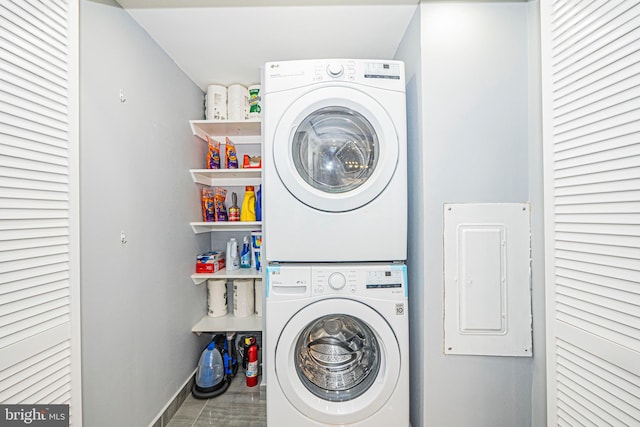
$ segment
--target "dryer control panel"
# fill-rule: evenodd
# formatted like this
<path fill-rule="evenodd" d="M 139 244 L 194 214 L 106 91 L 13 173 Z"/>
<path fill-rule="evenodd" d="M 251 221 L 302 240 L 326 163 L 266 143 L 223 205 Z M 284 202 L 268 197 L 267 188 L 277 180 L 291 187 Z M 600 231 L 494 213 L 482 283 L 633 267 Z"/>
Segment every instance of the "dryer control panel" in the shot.
<path fill-rule="evenodd" d="M 352 83 L 403 92 L 405 91 L 404 72 L 404 63 L 400 61 L 387 60 L 333 59 L 325 59 L 321 60 L 308 60 L 269 62 L 264 65 L 264 95 L 274 92 L 304 87 L 319 84 Z"/>

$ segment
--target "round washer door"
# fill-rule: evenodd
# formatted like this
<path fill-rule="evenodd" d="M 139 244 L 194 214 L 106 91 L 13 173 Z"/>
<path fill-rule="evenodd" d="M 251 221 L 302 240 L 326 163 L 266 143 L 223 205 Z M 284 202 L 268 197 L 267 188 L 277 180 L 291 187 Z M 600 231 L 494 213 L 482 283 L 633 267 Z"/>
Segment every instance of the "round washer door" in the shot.
<path fill-rule="evenodd" d="M 284 327 L 278 339 L 274 362 L 278 384 L 289 401 L 299 412 L 316 422 L 330 424 L 350 424 L 365 420 L 384 406 L 396 388 L 400 372 L 400 348 L 394 333 L 384 318 L 372 308 L 358 301 L 333 298 L 313 303 L 296 313 Z"/>
<path fill-rule="evenodd" d="M 273 159 L 279 178 L 288 191 L 301 202 L 317 210 L 332 212 L 344 212 L 359 208 L 374 200 L 385 188 L 395 173 L 399 155 L 399 142 L 397 133 L 391 117 L 378 101 L 362 91 L 346 87 L 326 87 L 314 90 L 299 97 L 286 109 L 276 127 L 273 144 Z"/>

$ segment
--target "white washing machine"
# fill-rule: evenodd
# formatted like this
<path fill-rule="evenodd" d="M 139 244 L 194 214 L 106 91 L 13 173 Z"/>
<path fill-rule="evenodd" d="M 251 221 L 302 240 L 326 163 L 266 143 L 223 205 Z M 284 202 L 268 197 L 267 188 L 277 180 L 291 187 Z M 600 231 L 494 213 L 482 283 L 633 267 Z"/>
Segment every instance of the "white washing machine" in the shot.
<path fill-rule="evenodd" d="M 402 264 L 362 263 L 358 264 L 329 264 L 311 265 L 310 264 L 269 265 L 266 270 L 267 425 L 275 427 L 327 426 L 409 427 L 409 357 L 406 266 Z"/>
<path fill-rule="evenodd" d="M 264 226 L 265 257 L 267 261 L 294 262 L 397 261 L 406 259 L 407 225 L 406 111 L 404 65 L 401 61 L 363 60 L 306 60 L 298 61 L 272 62 L 265 64 L 263 80 L 264 96 L 263 122 Z"/>

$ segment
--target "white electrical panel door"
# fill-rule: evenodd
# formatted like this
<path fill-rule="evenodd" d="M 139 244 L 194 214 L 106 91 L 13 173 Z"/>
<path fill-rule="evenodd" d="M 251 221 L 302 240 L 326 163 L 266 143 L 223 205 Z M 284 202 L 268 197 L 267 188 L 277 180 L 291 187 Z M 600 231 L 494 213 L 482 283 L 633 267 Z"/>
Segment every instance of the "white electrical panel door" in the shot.
<path fill-rule="evenodd" d="M 493 355 L 498 356 L 532 356 L 530 285 L 530 210 L 528 204 L 518 203 L 503 204 L 444 204 L 444 280 L 445 310 L 444 323 L 445 335 L 444 350 L 446 354 Z"/>

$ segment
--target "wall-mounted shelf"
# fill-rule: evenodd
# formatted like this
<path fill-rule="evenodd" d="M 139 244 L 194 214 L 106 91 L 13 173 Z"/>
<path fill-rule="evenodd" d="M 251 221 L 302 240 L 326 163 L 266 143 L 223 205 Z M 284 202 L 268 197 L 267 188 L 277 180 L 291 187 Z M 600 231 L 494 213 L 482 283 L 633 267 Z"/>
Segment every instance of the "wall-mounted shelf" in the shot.
<path fill-rule="evenodd" d="M 215 317 L 204 316 L 197 324 L 193 326 L 192 330 L 195 334 L 218 332 L 243 331 L 262 331 L 262 317 L 254 316 L 256 315 L 245 317 L 235 317 L 232 312 L 225 316 L 213 318 Z"/>
<path fill-rule="evenodd" d="M 262 170 L 259 168 L 248 168 L 244 169 L 191 169 L 190 173 L 194 182 L 197 183 L 210 186 L 242 186 L 251 185 L 256 186 L 261 185 Z"/>
<path fill-rule="evenodd" d="M 229 271 L 223 269 L 214 273 L 195 273 L 190 276 L 195 285 L 199 285 L 209 279 L 226 279 L 230 280 L 237 279 L 262 279 L 262 273 L 254 269 L 240 268 L 240 269 Z"/>
<path fill-rule="evenodd" d="M 252 231 L 261 230 L 262 226 L 262 221 L 240 221 L 232 222 L 226 221 L 224 222 L 191 222 L 190 224 L 194 233 L 198 234 L 202 233 L 220 231 Z"/>
<path fill-rule="evenodd" d="M 237 150 L 238 161 L 242 162 L 242 155 L 256 156 L 261 148 L 261 122 L 258 118 L 240 121 L 229 121 L 193 120 L 189 121 L 191 129 L 194 135 L 205 141 L 208 135 L 225 144 L 225 137 L 230 137 L 236 146 L 243 147 Z M 241 187 L 262 185 L 262 170 L 258 168 L 238 169 L 193 169 L 189 171 L 194 183 L 210 186 L 234 186 Z M 205 316 L 191 329 L 195 334 L 236 331 L 262 331 L 263 317 L 252 316 L 246 317 L 237 317 L 233 315 L 231 306 L 230 313 L 225 316 L 216 318 Z M 262 221 L 244 221 L 228 222 L 190 222 L 192 229 L 195 234 L 214 232 L 248 232 L 262 230 Z M 229 281 L 236 279 L 262 279 L 262 273 L 253 269 L 240 269 L 232 271 L 223 270 L 213 273 L 196 273 L 191 275 L 191 279 L 196 286 L 210 279 L 221 279 Z M 224 151 L 224 146 L 221 150 L 221 158 Z"/>
<path fill-rule="evenodd" d="M 221 121 L 201 120 L 191 120 L 190 124 L 193 134 L 206 141 L 206 135 L 215 136 L 227 136 L 231 137 L 236 136 L 257 136 L 261 135 L 261 121 L 258 119 L 248 119 L 250 120 L 238 121 L 233 121 L 225 120 Z"/>

